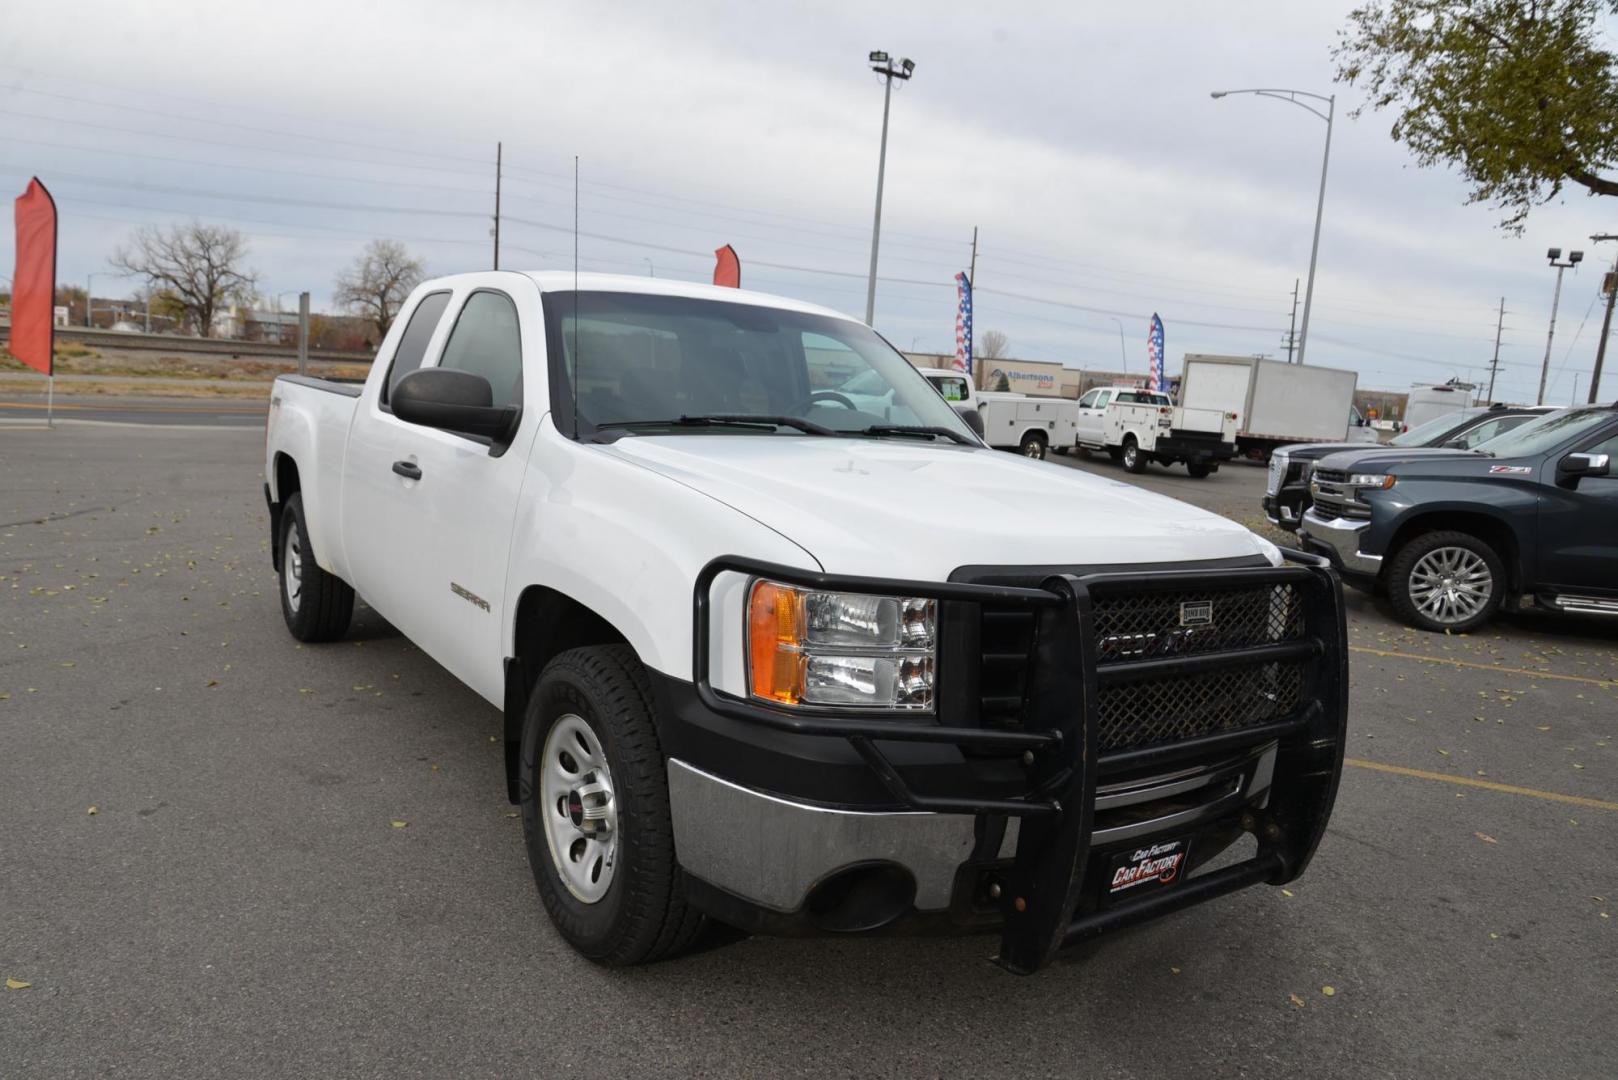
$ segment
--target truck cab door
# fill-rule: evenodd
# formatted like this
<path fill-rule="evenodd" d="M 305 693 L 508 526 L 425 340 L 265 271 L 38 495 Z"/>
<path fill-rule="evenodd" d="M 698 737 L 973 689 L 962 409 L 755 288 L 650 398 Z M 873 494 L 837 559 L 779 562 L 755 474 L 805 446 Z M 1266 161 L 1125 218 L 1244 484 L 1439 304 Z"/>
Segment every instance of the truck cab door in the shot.
<path fill-rule="evenodd" d="M 521 404 L 523 412 L 511 444 L 502 450 L 486 440 L 399 420 L 379 399 L 361 403 L 349 444 L 346 521 L 351 551 L 364 552 L 358 584 L 367 601 L 423 650 L 486 698 L 498 702 L 503 695 L 502 630 L 510 617 L 505 589 L 513 531 L 528 455 L 542 409 L 543 378 L 524 378 L 524 349 L 542 356 L 543 336 L 537 286 L 508 274 L 488 274 L 458 282 L 421 364 L 469 371 L 489 379 L 495 405 Z"/>
<path fill-rule="evenodd" d="M 1555 454 L 1542 465 L 1542 490 L 1538 517 L 1539 559 L 1538 584 L 1565 594 L 1618 597 L 1618 431 L 1608 428 L 1571 452 L 1607 455 L 1610 463 L 1607 476 L 1559 477 L 1558 464 L 1567 454 Z"/>
<path fill-rule="evenodd" d="M 1105 441 L 1103 428 L 1106 409 L 1113 391 L 1105 389 L 1098 389 L 1081 396 L 1076 420 L 1077 436 L 1079 442 L 1094 445 L 1102 445 Z"/>

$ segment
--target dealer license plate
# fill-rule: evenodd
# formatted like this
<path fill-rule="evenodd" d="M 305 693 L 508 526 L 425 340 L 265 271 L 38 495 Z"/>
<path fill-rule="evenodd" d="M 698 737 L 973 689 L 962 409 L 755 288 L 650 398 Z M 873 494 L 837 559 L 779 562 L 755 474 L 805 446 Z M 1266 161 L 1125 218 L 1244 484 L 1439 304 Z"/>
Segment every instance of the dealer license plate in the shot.
<path fill-rule="evenodd" d="M 1110 902 L 1130 899 L 1176 885 L 1185 875 L 1188 869 L 1189 837 L 1148 842 L 1115 854 L 1105 884 L 1105 899 Z"/>

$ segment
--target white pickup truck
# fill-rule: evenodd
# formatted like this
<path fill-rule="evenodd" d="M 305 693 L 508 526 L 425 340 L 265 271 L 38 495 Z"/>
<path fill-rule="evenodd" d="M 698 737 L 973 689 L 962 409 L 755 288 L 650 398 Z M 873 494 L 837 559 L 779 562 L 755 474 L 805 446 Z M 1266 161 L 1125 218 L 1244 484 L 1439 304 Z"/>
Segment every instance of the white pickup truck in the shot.
<path fill-rule="evenodd" d="M 1131 473 L 1142 473 L 1153 459 L 1167 466 L 1183 461 L 1191 477 L 1201 479 L 1218 470 L 1219 463 L 1234 457 L 1237 415 L 1213 410 L 1174 406 L 1166 393 L 1130 386 L 1092 388 L 1078 400 L 1077 444 L 1080 451 L 1105 450 Z"/>
<path fill-rule="evenodd" d="M 633 964 L 680 952 L 709 917 L 755 932 L 999 929 L 1001 963 L 1032 973 L 1066 944 L 1255 884 L 1290 882 L 1308 864 L 1334 802 L 1344 745 L 1346 658 L 1340 585 L 1322 559 L 1281 550 L 1228 520 L 1110 480 L 991 452 L 911 366 L 868 327 L 828 310 L 748 292 L 647 278 L 488 271 L 429 281 L 413 291 L 362 386 L 287 375 L 274 382 L 266 439 L 265 486 L 284 622 L 301 642 L 344 636 L 357 595 L 501 713 L 507 796 L 521 808 L 526 850 L 542 901 L 563 938 L 599 963 Z M 869 369 L 893 389 L 884 415 L 867 414 L 832 388 Z M 1245 833 L 1257 839 L 1250 853 L 1209 864 Z"/>

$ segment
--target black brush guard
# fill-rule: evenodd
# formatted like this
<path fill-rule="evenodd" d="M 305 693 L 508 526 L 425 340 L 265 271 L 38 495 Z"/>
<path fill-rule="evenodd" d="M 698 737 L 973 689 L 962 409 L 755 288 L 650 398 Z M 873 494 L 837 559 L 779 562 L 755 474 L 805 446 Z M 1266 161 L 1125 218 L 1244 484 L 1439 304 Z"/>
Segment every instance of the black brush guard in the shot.
<path fill-rule="evenodd" d="M 1021 821 L 1013 865 L 999 896 L 1004 920 L 998 962 L 1013 972 L 1030 975 L 1051 961 L 1060 948 L 1262 882 L 1280 886 L 1301 874 L 1318 844 L 1333 805 L 1342 767 L 1347 706 L 1346 632 L 1340 582 L 1326 559 L 1286 549 L 1283 567 L 1052 575 L 1039 588 L 930 582 L 825 574 L 730 555 L 713 560 L 697 577 L 694 600 L 694 683 L 702 703 L 717 713 L 804 736 L 845 738 L 901 805 L 920 811 L 1017 816 Z M 778 709 L 718 692 L 710 682 L 710 593 L 714 580 L 726 571 L 823 590 L 910 596 L 1029 610 L 1037 619 L 1020 731 L 942 725 L 907 710 Z M 1258 839 L 1258 852 L 1249 859 L 1188 878 L 1170 890 L 1074 916 L 1086 877 L 1099 775 L 1129 768 L 1181 762 L 1273 741 L 1278 747 L 1269 800 L 1262 812 L 1244 814 L 1243 826 Z M 1288 584 L 1298 590 L 1304 613 L 1303 635 L 1293 641 L 1184 655 L 1099 663 L 1091 594 L 1098 589 L 1169 592 Z M 1304 661 L 1307 673 L 1299 707 L 1270 722 L 1100 757 L 1097 746 L 1097 704 L 1101 687 L 1202 672 L 1228 665 Z M 916 792 L 882 751 L 882 742 L 942 743 L 1022 760 L 1028 777 L 1025 791 L 1011 798 L 964 791 Z M 972 662 L 974 658 L 941 656 L 938 662 Z"/>

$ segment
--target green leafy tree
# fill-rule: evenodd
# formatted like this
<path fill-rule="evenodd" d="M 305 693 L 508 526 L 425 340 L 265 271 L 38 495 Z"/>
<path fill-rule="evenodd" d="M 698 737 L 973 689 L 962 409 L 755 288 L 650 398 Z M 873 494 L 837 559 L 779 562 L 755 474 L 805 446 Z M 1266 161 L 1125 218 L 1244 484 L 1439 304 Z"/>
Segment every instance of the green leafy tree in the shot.
<path fill-rule="evenodd" d="M 1618 62 L 1602 23 L 1618 11 L 1618 0 L 1373 0 L 1354 10 L 1333 51 L 1339 81 L 1362 87 L 1368 96 L 1364 107 L 1395 113 L 1391 136 L 1409 149 L 1422 167 L 1453 165 L 1472 187 L 1468 202 L 1490 202 L 1503 213 L 1502 228 L 1519 234 L 1530 210 L 1558 196 L 1570 182 L 1596 195 L 1618 195 Z"/>

